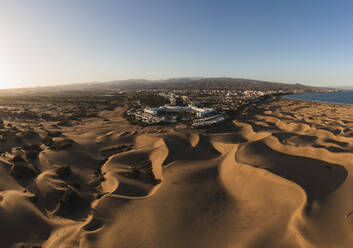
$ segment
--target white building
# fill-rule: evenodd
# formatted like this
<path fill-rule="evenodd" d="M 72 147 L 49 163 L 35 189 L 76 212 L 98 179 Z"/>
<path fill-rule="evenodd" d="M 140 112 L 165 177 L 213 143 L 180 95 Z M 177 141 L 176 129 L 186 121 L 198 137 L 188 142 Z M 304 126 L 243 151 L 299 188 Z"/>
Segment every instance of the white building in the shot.
<path fill-rule="evenodd" d="M 152 115 L 156 115 L 161 112 L 179 112 L 196 113 L 197 118 L 201 118 L 211 114 L 216 112 L 215 111 L 215 110 L 208 108 L 200 108 L 193 105 L 185 106 L 174 106 L 166 105 L 156 108 L 150 108 L 148 107 L 144 109 L 144 112 Z"/>
<path fill-rule="evenodd" d="M 217 114 L 212 116 L 200 119 L 195 120 L 192 125 L 192 126 L 197 127 L 209 126 L 223 121 L 225 120 L 224 116 L 220 114 Z"/>
<path fill-rule="evenodd" d="M 154 108 L 150 108 L 148 107 L 143 110 L 145 111 L 143 112 L 148 113 L 152 115 L 156 115 L 158 113 L 156 109 Z"/>

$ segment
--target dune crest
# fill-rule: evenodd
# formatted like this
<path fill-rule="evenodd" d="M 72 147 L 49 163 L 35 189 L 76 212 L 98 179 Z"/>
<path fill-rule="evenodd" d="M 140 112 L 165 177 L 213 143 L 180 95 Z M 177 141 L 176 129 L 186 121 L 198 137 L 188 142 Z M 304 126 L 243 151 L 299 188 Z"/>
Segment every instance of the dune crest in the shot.
<path fill-rule="evenodd" d="M 265 247 L 312 248 L 350 247 L 353 243 L 353 198 L 351 197 L 353 182 L 351 177 L 353 156 L 353 117 L 349 113 L 353 107 L 343 106 L 333 108 L 329 105 L 315 103 L 315 111 L 310 103 L 282 99 L 249 106 L 233 120 L 209 129 L 191 130 L 184 127 L 141 127 L 132 125 L 122 118 L 123 109 L 100 112 L 101 117 L 77 126 L 50 127 L 34 129 L 35 134 L 26 144 L 1 143 L 5 151 L 0 159 L 0 235 L 3 247 L 25 247 L 40 246 L 44 248 L 149 247 L 232 247 L 249 248 Z"/>

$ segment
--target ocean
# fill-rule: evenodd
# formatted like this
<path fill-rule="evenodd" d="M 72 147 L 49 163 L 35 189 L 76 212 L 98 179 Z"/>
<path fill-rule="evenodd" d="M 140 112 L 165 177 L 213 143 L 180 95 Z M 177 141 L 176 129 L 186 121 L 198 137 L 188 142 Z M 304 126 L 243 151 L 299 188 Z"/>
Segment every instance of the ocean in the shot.
<path fill-rule="evenodd" d="M 353 105 L 353 90 L 342 90 L 344 91 L 325 93 L 310 93 L 296 94 L 285 96 L 285 98 L 302 100 L 307 101 L 321 102 L 339 104 Z"/>

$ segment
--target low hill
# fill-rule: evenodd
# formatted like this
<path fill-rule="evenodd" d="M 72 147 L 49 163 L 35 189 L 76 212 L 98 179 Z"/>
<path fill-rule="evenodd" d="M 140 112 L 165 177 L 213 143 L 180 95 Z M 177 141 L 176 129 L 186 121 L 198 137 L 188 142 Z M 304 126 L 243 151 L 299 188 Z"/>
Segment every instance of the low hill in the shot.
<path fill-rule="evenodd" d="M 180 79 L 157 81 L 152 81 L 136 82 L 132 81 L 128 82 L 121 82 L 117 81 L 115 85 L 111 82 L 112 86 L 113 86 L 125 89 L 273 89 L 292 90 L 296 89 L 307 90 L 313 89 L 313 87 L 307 86 L 300 84 L 286 84 L 275 82 L 271 82 L 256 80 L 249 79 L 231 78 L 204 78 L 196 79 L 186 78 L 184 79 Z"/>
<path fill-rule="evenodd" d="M 56 86 L 41 87 L 37 87 L 18 89 L 1 90 L 0 95 L 13 94 L 33 94 L 53 92 L 80 91 L 88 91 L 101 92 L 118 89 L 125 90 L 161 90 L 165 89 L 188 90 L 224 89 L 230 89 L 234 90 L 238 89 L 247 90 L 299 90 L 310 91 L 316 88 L 315 87 L 307 86 L 300 84 L 286 84 L 282 83 L 248 79 L 234 78 L 172 78 L 174 79 L 158 80 L 132 79 L 128 80 L 121 80 L 105 82 L 95 82 L 72 84 L 68 84 Z"/>

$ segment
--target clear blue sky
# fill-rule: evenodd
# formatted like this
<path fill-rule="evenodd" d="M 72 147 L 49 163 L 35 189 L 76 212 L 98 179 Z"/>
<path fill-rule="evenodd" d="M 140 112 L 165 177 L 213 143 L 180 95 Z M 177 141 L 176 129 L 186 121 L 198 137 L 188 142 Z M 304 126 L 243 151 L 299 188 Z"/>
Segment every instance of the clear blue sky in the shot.
<path fill-rule="evenodd" d="M 216 77 L 222 76 L 250 78 L 291 83 L 303 83 L 313 85 L 353 85 L 353 1 L 301 0 L 245 0 L 241 1 L 171 0 L 127 0 L 123 1 L 85 0 L 0 0 L 0 87 L 39 85 L 135 78 L 156 79 L 187 76 Z"/>

